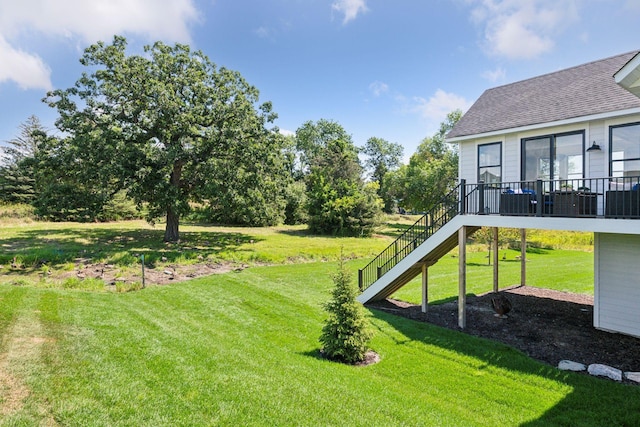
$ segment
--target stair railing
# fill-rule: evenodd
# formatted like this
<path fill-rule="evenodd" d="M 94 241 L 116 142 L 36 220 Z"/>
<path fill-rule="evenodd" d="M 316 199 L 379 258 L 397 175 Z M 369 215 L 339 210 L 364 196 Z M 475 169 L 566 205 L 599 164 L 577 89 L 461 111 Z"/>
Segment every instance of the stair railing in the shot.
<path fill-rule="evenodd" d="M 445 196 L 437 203 L 366 266 L 358 271 L 358 284 L 361 292 L 365 290 L 408 255 L 453 218 L 460 213 L 464 213 L 466 208 L 466 196 L 465 183 L 462 179 L 460 184 Z"/>

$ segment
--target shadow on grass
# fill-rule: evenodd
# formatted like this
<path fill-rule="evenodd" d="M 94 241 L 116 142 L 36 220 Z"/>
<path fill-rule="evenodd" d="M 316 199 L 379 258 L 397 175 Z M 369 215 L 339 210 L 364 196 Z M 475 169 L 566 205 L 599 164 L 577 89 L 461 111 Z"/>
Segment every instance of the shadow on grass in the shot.
<path fill-rule="evenodd" d="M 414 224 L 384 223 L 385 229 L 382 231 L 375 233 L 377 234 L 386 236 L 394 238 L 398 238 Z"/>
<path fill-rule="evenodd" d="M 412 342 L 420 342 L 470 356 L 491 365 L 510 371 L 520 372 L 526 376 L 538 376 L 567 385 L 572 389 L 563 399 L 537 418 L 520 425 L 524 426 L 573 425 L 588 425 L 592 426 L 609 425 L 640 425 L 640 387 L 618 384 L 607 380 L 597 379 L 584 375 L 561 371 L 553 367 L 534 361 L 523 353 L 509 346 L 426 323 L 412 320 L 370 308 L 369 310 L 375 319 L 385 322 L 403 335 L 404 339 L 393 336 L 389 337 L 400 346 Z M 383 333 L 384 328 L 378 328 L 378 333 Z"/>
<path fill-rule="evenodd" d="M 335 234 L 321 234 L 312 232 L 307 228 L 303 229 L 296 230 L 286 229 L 279 229 L 275 232 L 282 234 L 290 236 L 299 237 L 305 237 L 312 238 L 314 237 L 330 239 L 333 238 L 339 238 L 360 237 L 358 236 L 354 236 L 346 234 L 345 235 Z"/>
<path fill-rule="evenodd" d="M 319 360 L 329 360 L 322 356 L 322 354 L 319 347 L 316 349 L 303 352 L 299 352 L 298 354 L 312 358 Z"/>
<path fill-rule="evenodd" d="M 27 230 L 18 233 L 15 237 L 0 239 L 0 246 L 3 250 L 0 256 L 0 264 L 21 264 L 24 270 L 35 269 L 45 264 L 53 266 L 75 261 L 79 259 L 101 262 L 106 260 L 117 265 L 129 265 L 138 261 L 140 255 L 145 255 L 145 263 L 151 265 L 160 260 L 171 262 L 181 259 L 198 259 L 228 251 L 249 251 L 243 245 L 263 240 L 252 235 L 235 232 L 203 231 L 199 232 L 181 231 L 180 235 L 181 239 L 178 243 L 163 243 L 164 230 L 125 230 L 98 228 L 78 228 L 70 227 L 61 229 Z"/>

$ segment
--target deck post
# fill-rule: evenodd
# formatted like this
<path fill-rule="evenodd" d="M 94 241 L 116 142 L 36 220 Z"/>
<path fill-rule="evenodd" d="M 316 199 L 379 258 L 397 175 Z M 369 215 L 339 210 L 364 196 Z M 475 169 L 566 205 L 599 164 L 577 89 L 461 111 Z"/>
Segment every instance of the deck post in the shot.
<path fill-rule="evenodd" d="M 478 215 L 482 215 L 486 214 L 485 209 L 485 202 L 484 198 L 485 194 L 485 188 L 484 181 L 479 179 L 477 188 L 478 190 Z"/>
<path fill-rule="evenodd" d="M 545 196 L 543 193 L 543 181 L 539 179 L 536 182 L 536 210 L 535 215 L 539 217 L 543 215 L 546 207 L 545 202 Z"/>
<path fill-rule="evenodd" d="M 462 226 L 458 232 L 459 262 L 459 285 L 458 308 L 458 325 L 463 330 L 466 326 L 466 315 L 465 311 L 466 303 L 466 226 Z"/>
<path fill-rule="evenodd" d="M 422 264 L 422 313 L 427 313 L 428 303 L 428 268 L 426 262 Z"/>
<path fill-rule="evenodd" d="M 520 255 L 521 261 L 521 285 L 524 286 L 526 285 L 526 229 L 522 229 L 520 230 L 521 238 L 521 257 Z"/>
<path fill-rule="evenodd" d="M 358 287 L 360 292 L 364 291 L 363 290 L 363 271 L 362 269 L 358 269 Z"/>
<path fill-rule="evenodd" d="M 459 214 L 465 214 L 466 212 L 466 203 L 465 199 L 466 185 L 466 180 L 464 179 L 460 179 L 460 187 L 458 198 L 459 198 L 458 203 L 459 201 Z"/>
<path fill-rule="evenodd" d="M 499 260 L 498 247 L 499 249 L 498 241 L 499 237 L 498 232 L 498 228 L 493 226 L 493 239 L 492 243 L 493 249 L 493 292 L 498 292 L 499 288 L 499 268 L 498 266 Z"/>

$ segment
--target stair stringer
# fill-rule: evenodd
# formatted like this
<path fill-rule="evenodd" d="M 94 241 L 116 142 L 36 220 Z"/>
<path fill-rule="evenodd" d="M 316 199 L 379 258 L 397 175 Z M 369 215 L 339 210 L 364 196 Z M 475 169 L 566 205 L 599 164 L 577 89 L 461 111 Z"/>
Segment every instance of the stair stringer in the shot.
<path fill-rule="evenodd" d="M 364 303 L 385 299 L 421 273 L 423 264 L 429 266 L 434 264 L 458 244 L 458 230 L 465 225 L 464 215 L 459 215 L 453 218 L 386 273 L 360 294 L 357 298 L 359 302 Z M 468 227 L 467 237 L 481 227 Z"/>

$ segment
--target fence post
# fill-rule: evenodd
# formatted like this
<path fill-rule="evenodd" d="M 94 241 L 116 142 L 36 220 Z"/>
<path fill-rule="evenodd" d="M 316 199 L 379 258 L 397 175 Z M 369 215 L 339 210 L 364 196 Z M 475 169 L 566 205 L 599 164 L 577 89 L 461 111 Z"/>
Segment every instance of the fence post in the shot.
<path fill-rule="evenodd" d="M 484 181 L 479 179 L 478 184 L 478 200 L 479 208 L 478 213 L 479 215 L 483 215 L 485 214 L 484 187 Z"/>
<path fill-rule="evenodd" d="M 361 293 L 363 290 L 363 271 L 362 269 L 358 269 L 358 287 Z"/>
<path fill-rule="evenodd" d="M 465 214 L 466 212 L 465 200 L 466 186 L 466 180 L 464 179 L 460 179 L 459 192 L 459 213 L 461 214 Z"/>
<path fill-rule="evenodd" d="M 380 278 L 382 275 L 382 268 L 381 266 L 377 266 L 377 279 L 381 279 Z"/>
<path fill-rule="evenodd" d="M 543 215 L 545 204 L 545 196 L 543 193 L 543 181 L 539 179 L 536 182 L 536 216 L 540 217 L 541 216 Z"/>

